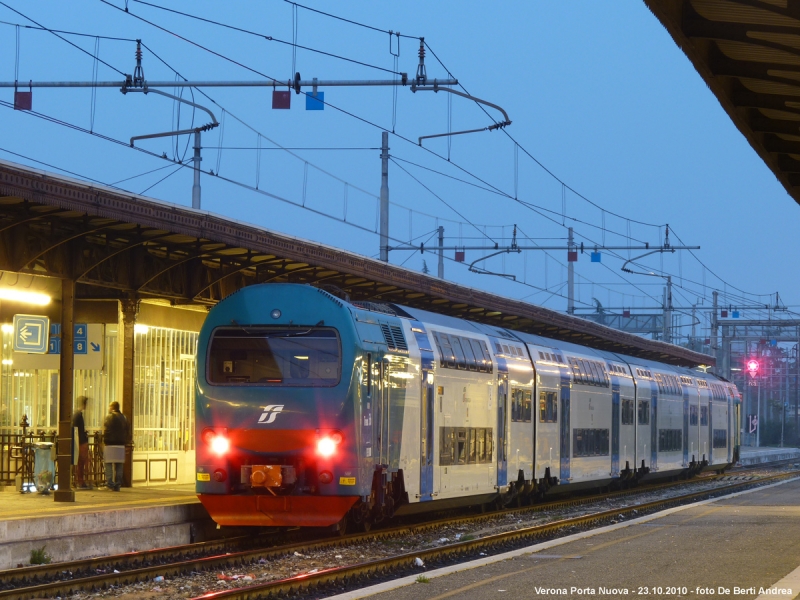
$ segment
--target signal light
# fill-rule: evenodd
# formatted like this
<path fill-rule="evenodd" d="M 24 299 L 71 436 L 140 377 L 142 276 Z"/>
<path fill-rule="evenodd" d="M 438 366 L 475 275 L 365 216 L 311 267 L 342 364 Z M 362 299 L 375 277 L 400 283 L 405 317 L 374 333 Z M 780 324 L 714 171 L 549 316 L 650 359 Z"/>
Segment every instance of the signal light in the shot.
<path fill-rule="evenodd" d="M 758 371 L 760 366 L 758 361 L 754 359 L 749 359 L 746 364 L 746 367 L 751 376 L 751 377 L 755 377 Z"/>
<path fill-rule="evenodd" d="M 218 469 L 214 471 L 213 476 L 215 481 L 220 483 L 225 481 L 227 478 L 227 474 L 224 470 L 220 469 Z"/>
<path fill-rule="evenodd" d="M 333 474 L 329 471 L 323 471 L 318 474 L 318 479 L 320 483 L 325 484 L 331 483 L 333 479 Z"/>

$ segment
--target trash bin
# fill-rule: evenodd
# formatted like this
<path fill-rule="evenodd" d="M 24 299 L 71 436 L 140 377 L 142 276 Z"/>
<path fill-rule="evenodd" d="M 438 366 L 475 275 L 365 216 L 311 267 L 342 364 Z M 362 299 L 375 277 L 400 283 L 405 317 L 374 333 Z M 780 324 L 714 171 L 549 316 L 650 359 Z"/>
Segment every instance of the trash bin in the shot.
<path fill-rule="evenodd" d="M 51 442 L 37 442 L 32 444 L 34 451 L 34 481 L 37 491 L 43 494 L 48 494 L 54 482 L 55 466 L 52 451 L 54 444 Z"/>

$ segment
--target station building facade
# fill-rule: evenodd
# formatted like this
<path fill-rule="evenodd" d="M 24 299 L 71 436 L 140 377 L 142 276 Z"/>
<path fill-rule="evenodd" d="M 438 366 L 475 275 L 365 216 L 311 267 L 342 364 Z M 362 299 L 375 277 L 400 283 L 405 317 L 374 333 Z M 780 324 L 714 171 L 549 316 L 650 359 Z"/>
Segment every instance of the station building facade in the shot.
<path fill-rule="evenodd" d="M 195 358 L 198 333 L 206 314 L 204 307 L 173 308 L 167 301 L 141 300 L 134 307 L 133 342 L 133 407 L 124 406 L 123 384 L 125 315 L 118 300 L 78 300 L 75 304 L 75 324 L 86 325 L 85 353 L 75 353 L 73 397 L 78 410 L 78 399 L 84 395 L 90 399 L 84 420 L 92 443 L 99 438 L 110 401 L 119 401 L 124 413 L 133 415 L 131 483 L 137 486 L 190 483 L 194 476 L 194 404 Z M 35 306 L 22 301 L 0 299 L 0 334 L 2 341 L 0 364 L 0 485 L 11 485 L 18 466 L 13 447 L 23 432 L 23 419 L 35 439 L 55 439 L 58 426 L 59 389 L 59 356 L 56 345 L 60 305 L 58 280 L 0 272 L 0 290 L 37 291 L 53 298 L 47 306 Z M 14 351 L 14 315 L 46 316 L 51 326 L 49 352 L 42 354 Z"/>

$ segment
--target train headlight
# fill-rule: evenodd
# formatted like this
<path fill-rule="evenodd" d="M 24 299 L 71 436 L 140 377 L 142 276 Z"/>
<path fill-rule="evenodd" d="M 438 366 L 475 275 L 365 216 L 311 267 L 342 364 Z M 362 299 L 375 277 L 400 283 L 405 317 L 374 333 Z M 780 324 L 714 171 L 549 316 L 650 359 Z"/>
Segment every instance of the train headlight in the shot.
<path fill-rule="evenodd" d="M 217 435 L 212 439 L 210 444 L 212 452 L 213 452 L 219 456 L 222 456 L 228 452 L 230 448 L 230 441 L 225 437 L 221 435 Z"/>
<path fill-rule="evenodd" d="M 337 448 L 343 441 L 343 434 L 339 431 L 334 431 L 318 439 L 317 444 L 317 453 L 324 458 L 329 458 L 336 452 Z"/>
<path fill-rule="evenodd" d="M 337 444 L 329 437 L 325 437 L 318 440 L 317 445 L 317 453 L 326 458 L 330 457 L 335 453 Z"/>

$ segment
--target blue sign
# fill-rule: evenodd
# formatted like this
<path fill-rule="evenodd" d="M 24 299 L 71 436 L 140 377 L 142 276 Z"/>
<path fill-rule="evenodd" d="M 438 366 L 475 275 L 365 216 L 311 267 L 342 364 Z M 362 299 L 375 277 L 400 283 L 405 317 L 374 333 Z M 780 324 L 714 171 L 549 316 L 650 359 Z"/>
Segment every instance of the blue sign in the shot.
<path fill-rule="evenodd" d="M 26 315 L 14 315 L 14 329 L 13 350 L 20 352 L 43 354 L 47 352 L 49 339 L 49 317 Z"/>
<path fill-rule="evenodd" d="M 601 261 L 601 253 L 599 252 L 592 252 L 591 255 L 591 262 L 596 263 L 600 263 Z"/>
<path fill-rule="evenodd" d="M 61 324 L 59 323 L 51 323 L 50 326 L 50 336 L 53 337 L 60 337 L 61 335 Z"/>
<path fill-rule="evenodd" d="M 73 343 L 73 348 L 74 354 L 87 354 L 87 340 L 79 340 L 75 339 Z"/>
<path fill-rule="evenodd" d="M 306 110 L 324 110 L 324 92 L 319 91 L 315 94 L 311 93 L 306 95 Z"/>
<path fill-rule="evenodd" d="M 61 339 L 57 337 L 54 337 L 50 339 L 48 347 L 48 354 L 61 354 Z"/>

